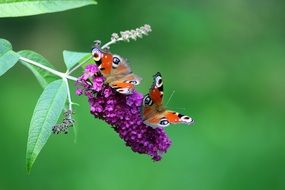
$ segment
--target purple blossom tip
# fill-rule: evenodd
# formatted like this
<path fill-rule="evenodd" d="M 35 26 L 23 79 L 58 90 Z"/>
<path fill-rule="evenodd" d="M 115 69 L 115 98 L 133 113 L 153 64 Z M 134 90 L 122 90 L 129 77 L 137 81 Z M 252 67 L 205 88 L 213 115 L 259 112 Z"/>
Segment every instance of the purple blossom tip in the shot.
<path fill-rule="evenodd" d="M 140 112 L 143 96 L 141 93 L 135 91 L 130 95 L 121 94 L 112 89 L 108 84 L 104 83 L 104 79 L 98 72 L 98 68 L 94 63 L 86 67 L 83 74 L 76 83 L 78 88 L 75 93 L 79 95 L 84 94 L 88 97 L 88 99 L 90 106 L 90 113 L 96 117 L 103 120 L 112 126 L 114 129 L 125 142 L 126 145 L 130 147 L 135 152 L 142 154 L 149 154 L 155 162 L 161 160 L 163 154 L 167 151 L 171 144 L 171 142 L 163 128 L 152 128 L 144 124 Z"/>

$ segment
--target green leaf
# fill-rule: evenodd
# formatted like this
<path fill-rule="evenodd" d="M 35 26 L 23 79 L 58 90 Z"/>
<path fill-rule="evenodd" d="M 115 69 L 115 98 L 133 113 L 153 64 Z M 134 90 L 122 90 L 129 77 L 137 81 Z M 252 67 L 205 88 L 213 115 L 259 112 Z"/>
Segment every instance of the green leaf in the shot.
<path fill-rule="evenodd" d="M 16 64 L 19 58 L 19 55 L 15 52 L 12 50 L 12 46 L 9 41 L 8 41 L 4 39 L 0 39 L 0 76 L 1 76 L 5 73 Z"/>
<path fill-rule="evenodd" d="M 63 53 L 64 61 L 67 68 L 69 70 L 82 60 L 82 58 L 83 58 L 88 55 L 89 57 L 91 54 L 92 53 L 79 52 L 67 51 L 69 50 L 64 50 Z"/>
<path fill-rule="evenodd" d="M 87 65 L 91 64 L 94 64 L 94 60 L 92 59 L 92 55 L 90 52 L 89 54 L 83 57 L 79 62 L 81 63 L 85 62 L 82 66 L 84 69 Z"/>
<path fill-rule="evenodd" d="M 54 75 L 49 72 L 38 67 L 32 65 L 23 61 L 20 61 L 22 64 L 31 70 L 39 82 L 42 87 L 44 88 L 51 82 L 60 78 Z M 52 68 L 54 69 L 53 65 L 52 65 L 41 55 L 35 52 L 28 50 L 23 50 L 17 53 L 21 54 L 20 55 L 27 58 L 42 64 L 50 68 Z"/>
<path fill-rule="evenodd" d="M 25 16 L 41 14 L 48 13 L 63 11 L 88 5 L 97 4 L 97 2 L 93 0 L 0 0 L 0 17 L 14 17 Z"/>
<path fill-rule="evenodd" d="M 52 128 L 56 123 L 59 118 L 61 113 L 64 108 L 65 103 L 67 98 L 67 86 L 64 80 L 60 79 L 51 83 L 45 88 L 38 101 L 34 111 L 30 125 L 27 146 L 26 158 L 27 164 L 27 168 L 28 172 L 30 172 L 33 164 L 41 150 L 46 143 L 48 139 L 52 132 Z"/>

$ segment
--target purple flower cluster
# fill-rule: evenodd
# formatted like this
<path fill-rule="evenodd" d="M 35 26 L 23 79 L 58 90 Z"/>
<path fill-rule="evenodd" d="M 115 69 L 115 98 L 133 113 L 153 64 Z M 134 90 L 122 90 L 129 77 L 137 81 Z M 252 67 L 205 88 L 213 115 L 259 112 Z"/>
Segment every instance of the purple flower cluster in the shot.
<path fill-rule="evenodd" d="M 112 89 L 111 87 L 104 83 L 104 78 L 99 73 L 98 67 L 94 64 L 86 66 L 84 74 L 78 79 L 77 84 L 78 87 L 76 91 L 77 95 L 85 94 L 88 98 L 90 106 L 90 111 L 95 117 L 103 120 L 112 126 L 119 135 L 134 152 L 151 155 L 154 161 L 159 161 L 163 153 L 165 153 L 170 146 L 171 142 L 163 128 L 151 128 L 143 123 L 140 110 L 142 102 L 143 96 L 142 94 L 136 91 L 130 95 L 121 94 Z"/>

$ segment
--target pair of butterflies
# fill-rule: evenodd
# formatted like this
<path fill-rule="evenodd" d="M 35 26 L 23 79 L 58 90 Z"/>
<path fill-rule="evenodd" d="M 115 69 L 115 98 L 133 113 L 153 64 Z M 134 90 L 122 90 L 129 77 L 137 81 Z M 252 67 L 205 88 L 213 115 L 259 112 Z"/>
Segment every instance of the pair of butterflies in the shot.
<path fill-rule="evenodd" d="M 111 54 L 108 50 L 102 50 L 98 45 L 92 49 L 93 60 L 94 59 L 101 73 L 105 78 L 107 83 L 114 89 L 118 92 L 122 94 L 132 94 L 135 89 L 135 85 L 140 84 L 141 78 L 134 74 L 132 72 L 128 65 L 126 60 L 119 56 Z M 144 96 L 142 104 L 142 118 L 145 124 L 149 126 L 154 128 L 159 127 L 166 127 L 171 124 L 177 124 L 181 123 L 190 125 L 194 123 L 194 120 L 190 117 L 179 113 L 174 111 L 167 110 L 163 105 L 163 83 L 161 74 L 157 73 L 154 77 L 154 81 L 152 86 L 148 94 Z"/>

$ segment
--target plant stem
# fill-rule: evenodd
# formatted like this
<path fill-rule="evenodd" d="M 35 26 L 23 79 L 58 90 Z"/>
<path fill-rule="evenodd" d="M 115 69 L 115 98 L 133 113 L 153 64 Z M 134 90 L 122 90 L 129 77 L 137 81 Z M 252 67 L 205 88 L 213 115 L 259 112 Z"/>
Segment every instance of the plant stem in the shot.
<path fill-rule="evenodd" d="M 66 83 L 67 89 L 67 96 L 69 104 L 69 109 L 71 112 L 72 114 L 72 103 L 73 105 L 71 98 L 69 84 L 67 79 L 65 78 L 63 78 L 64 82 Z M 71 113 L 70 116 L 72 115 Z M 69 119 L 71 119 L 70 117 Z"/>
<path fill-rule="evenodd" d="M 65 73 L 60 72 L 46 66 L 34 61 L 21 56 L 19 59 L 33 65 L 43 69 L 51 73 L 64 79 L 68 79 L 70 80 L 77 81 L 77 78 L 69 75 Z"/>
<path fill-rule="evenodd" d="M 106 48 L 112 44 L 114 44 L 119 41 L 122 41 L 124 39 L 122 37 L 114 40 L 111 40 L 111 41 L 105 44 L 101 47 L 102 49 Z"/>

